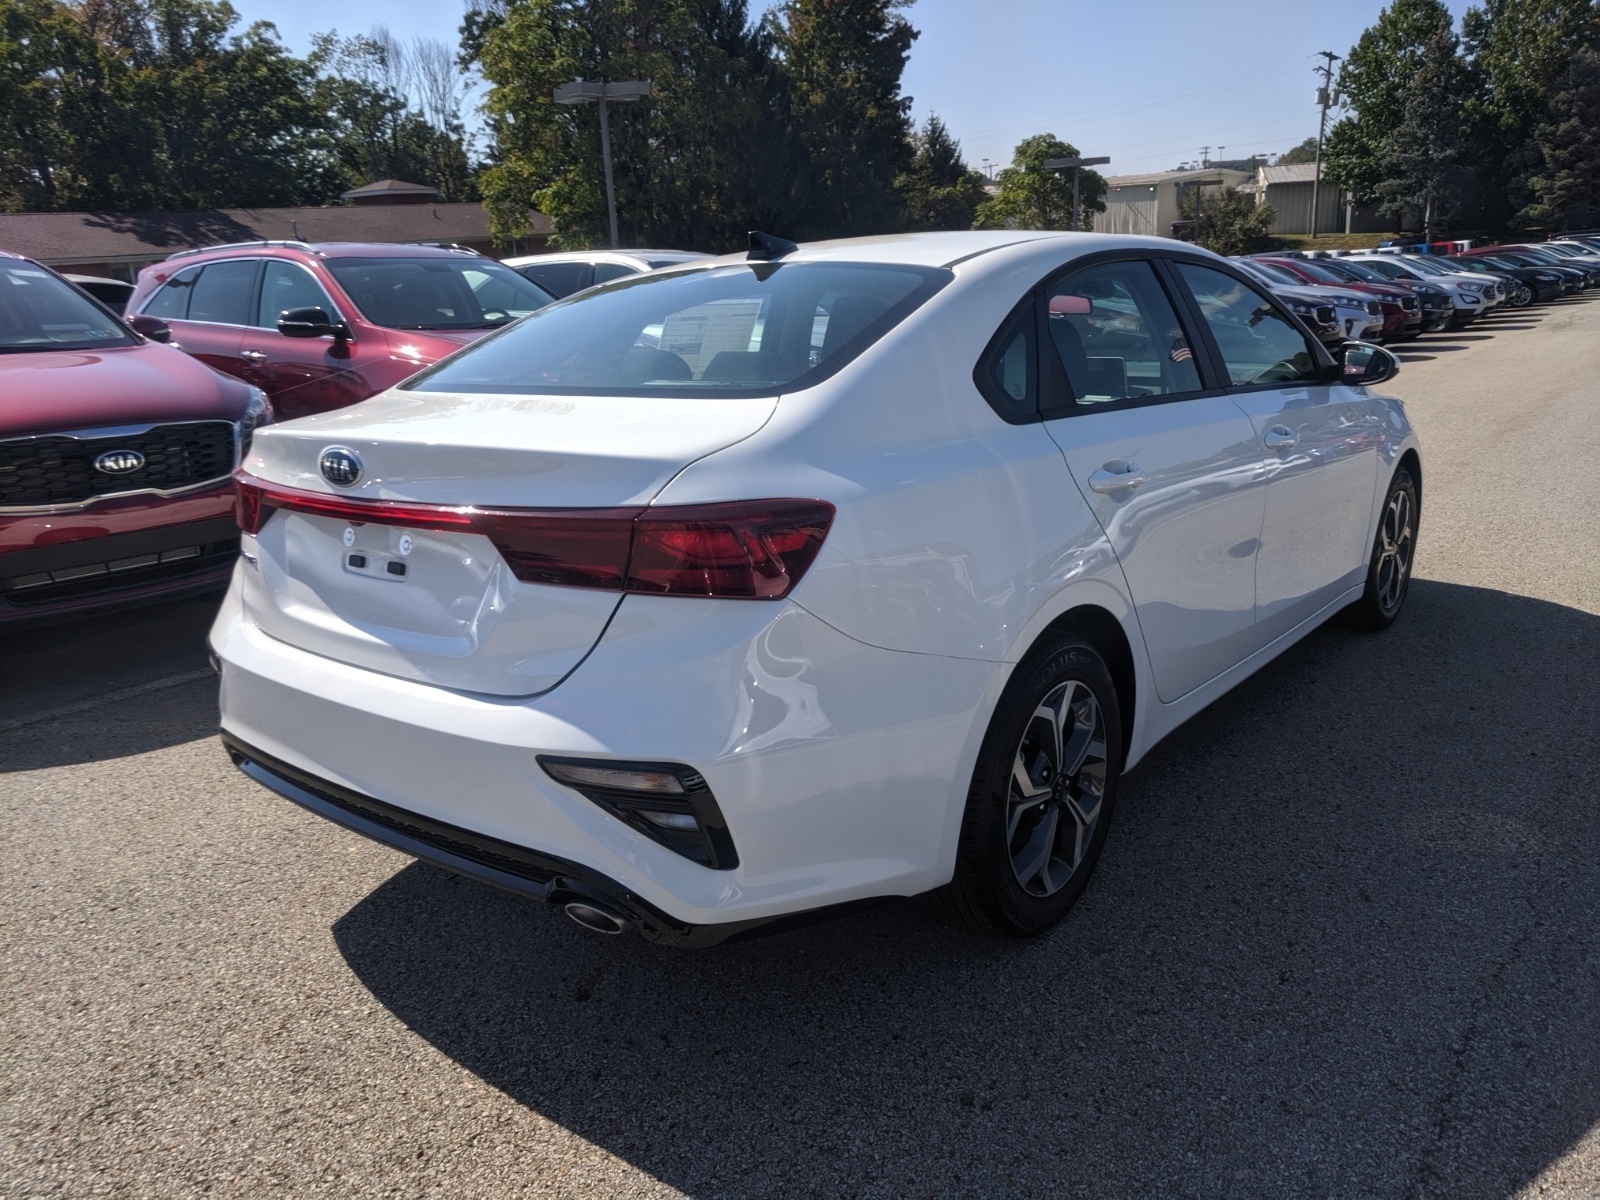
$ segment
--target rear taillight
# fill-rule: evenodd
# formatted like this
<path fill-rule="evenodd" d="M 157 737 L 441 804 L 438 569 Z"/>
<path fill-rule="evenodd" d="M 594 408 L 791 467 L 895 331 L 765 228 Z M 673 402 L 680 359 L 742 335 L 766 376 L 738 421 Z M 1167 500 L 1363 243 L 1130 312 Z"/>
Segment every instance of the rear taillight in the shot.
<path fill-rule="evenodd" d="M 834 506 L 821 500 L 773 499 L 696 505 L 564 510 L 538 509 L 485 509 L 350 498 L 283 487 L 241 473 L 236 476 L 238 524 L 245 533 L 258 534 L 277 508 L 363 524 L 386 524 L 422 530 L 477 533 L 491 540 L 519 581 L 651 594 L 776 600 L 787 595 L 813 563 L 834 518 Z"/>

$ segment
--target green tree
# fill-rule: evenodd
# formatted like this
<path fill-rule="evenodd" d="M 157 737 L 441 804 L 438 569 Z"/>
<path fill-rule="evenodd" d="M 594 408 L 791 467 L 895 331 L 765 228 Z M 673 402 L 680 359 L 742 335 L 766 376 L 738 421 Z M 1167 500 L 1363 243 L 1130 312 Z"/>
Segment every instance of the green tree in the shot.
<path fill-rule="evenodd" d="M 790 130 L 805 153 L 798 182 L 799 211 L 789 233 L 797 237 L 837 237 L 890 231 L 901 227 L 906 219 L 895 182 L 912 164 L 910 99 L 901 93 L 901 77 L 917 32 L 900 13 L 910 0 L 787 0 L 769 23 L 784 74 L 786 112 Z"/>
<path fill-rule="evenodd" d="M 1080 155 L 1078 149 L 1048 133 L 1028 137 L 1016 147 L 1011 165 L 998 173 L 998 193 L 978 206 L 975 223 L 976 228 L 1009 228 L 1047 230 L 1072 228 L 1072 172 L 1046 169 L 1044 163 L 1049 160 Z M 1091 229 L 1093 214 L 1105 211 L 1106 180 L 1097 171 L 1084 167 L 1080 179 L 1080 229 Z"/>
<path fill-rule="evenodd" d="M 962 230 L 971 228 L 977 206 L 985 200 L 983 175 L 968 167 L 961 154 L 959 143 L 950 136 L 943 122 L 935 115 L 930 115 L 921 130 L 912 137 L 914 151 L 910 168 L 895 181 L 905 208 L 907 228 L 914 230 Z"/>
<path fill-rule="evenodd" d="M 1538 129 L 1550 122 L 1552 101 L 1560 79 L 1578 49 L 1600 50 L 1600 5 L 1591 0 L 1487 0 L 1466 12 L 1461 31 L 1477 77 L 1478 91 L 1467 111 L 1470 139 L 1478 149 L 1483 196 L 1491 203 L 1493 224 L 1504 229 L 1538 198 L 1532 180 L 1547 171 L 1537 137 Z"/>
<path fill-rule="evenodd" d="M 1457 206 L 1458 192 L 1453 179 L 1453 169 L 1459 162 L 1462 149 L 1461 112 L 1466 93 L 1465 71 L 1460 58 L 1458 42 L 1452 33 L 1440 31 L 1431 39 L 1407 86 L 1402 120 L 1382 138 L 1379 161 L 1384 176 L 1376 189 L 1381 211 L 1397 217 L 1410 210 L 1421 213 L 1425 240 L 1431 240 L 1437 224 L 1450 220 Z"/>
<path fill-rule="evenodd" d="M 728 250 L 756 223 L 775 227 L 789 210 L 797 155 L 780 118 L 771 30 L 751 25 L 745 0 L 514 0 L 503 9 L 469 12 L 464 53 L 476 48 L 490 89 L 485 104 L 495 142 L 492 164 L 480 178 L 496 236 L 503 240 L 527 235 L 531 207 L 552 219 L 555 246 L 583 247 L 605 241 L 607 228 L 598 115 L 595 105 L 560 106 L 551 99 L 556 86 L 577 79 L 608 81 L 649 79 L 654 91 L 644 102 L 609 105 L 620 235 L 626 244 Z"/>
<path fill-rule="evenodd" d="M 1453 33 L 1453 18 L 1442 0 L 1393 0 L 1350 50 L 1339 72 L 1338 87 L 1344 107 L 1354 114 L 1339 121 L 1330 132 L 1324 147 L 1325 175 L 1346 188 L 1358 204 L 1372 203 L 1380 198 L 1379 190 L 1388 175 L 1385 161 L 1386 139 L 1405 119 L 1411 81 L 1423 62 L 1427 46 L 1439 35 Z"/>
<path fill-rule="evenodd" d="M 1521 215 L 1521 220 L 1546 229 L 1566 229 L 1573 212 L 1600 206 L 1600 54 L 1583 45 L 1573 55 L 1565 72 L 1555 82 L 1548 120 L 1536 129 L 1535 140 L 1543 168 L 1528 180 L 1536 199 Z"/>
<path fill-rule="evenodd" d="M 1317 143 L 1316 137 L 1308 137 L 1302 142 L 1298 144 L 1280 156 L 1277 160 L 1277 165 L 1288 165 L 1312 163 L 1316 161 Z"/>
<path fill-rule="evenodd" d="M 1222 255 L 1231 256 L 1253 253 L 1269 248 L 1272 241 L 1270 230 L 1276 213 L 1270 204 L 1262 203 L 1232 187 L 1225 186 L 1213 193 L 1197 187 L 1187 189 L 1180 207 L 1181 218 L 1192 223 L 1192 241 Z"/>

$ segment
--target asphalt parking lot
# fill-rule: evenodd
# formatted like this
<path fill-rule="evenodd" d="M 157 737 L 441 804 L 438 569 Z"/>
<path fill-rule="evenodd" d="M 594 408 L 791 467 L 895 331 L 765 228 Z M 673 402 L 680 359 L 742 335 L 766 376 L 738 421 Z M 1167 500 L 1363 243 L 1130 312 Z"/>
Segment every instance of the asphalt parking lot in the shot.
<path fill-rule="evenodd" d="M 1600 300 L 1572 299 L 1409 345 L 1397 381 L 1427 453 L 1418 569 L 1407 612 L 1387 635 L 1321 630 L 1166 741 L 1127 779 L 1100 871 L 1068 921 L 1039 942 L 1002 945 L 946 930 L 911 901 L 762 941 L 691 953 L 587 934 L 557 914 L 408 860 L 304 814 L 234 773 L 215 738 L 215 686 L 205 669 L 206 600 L 0 638 L 0 919 L 4 920 L 5 1196 L 623 1196 L 956 1195 L 1468 1197 L 1600 1195 Z"/>

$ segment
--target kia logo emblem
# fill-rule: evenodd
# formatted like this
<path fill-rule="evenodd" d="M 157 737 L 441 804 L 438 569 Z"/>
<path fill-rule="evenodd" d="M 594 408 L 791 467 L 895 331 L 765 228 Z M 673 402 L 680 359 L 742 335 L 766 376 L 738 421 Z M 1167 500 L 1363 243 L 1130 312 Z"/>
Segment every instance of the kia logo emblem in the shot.
<path fill-rule="evenodd" d="M 122 475 L 141 469 L 146 463 L 145 455 L 137 451 L 128 449 L 120 449 L 104 452 L 94 460 L 94 467 L 101 472 L 112 475 Z"/>
<path fill-rule="evenodd" d="M 363 465 L 360 458 L 354 451 L 342 446 L 333 446 L 325 449 L 319 458 L 319 468 L 322 475 L 329 483 L 341 487 L 348 487 L 353 485 L 362 477 Z"/>

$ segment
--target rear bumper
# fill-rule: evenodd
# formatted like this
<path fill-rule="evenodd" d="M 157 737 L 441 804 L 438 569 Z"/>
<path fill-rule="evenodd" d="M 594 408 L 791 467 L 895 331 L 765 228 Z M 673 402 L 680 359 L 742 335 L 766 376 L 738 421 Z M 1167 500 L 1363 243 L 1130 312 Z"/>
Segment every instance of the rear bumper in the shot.
<path fill-rule="evenodd" d="M 766 934 L 857 910 L 874 901 L 861 901 L 824 907 L 796 914 L 696 926 L 673 918 L 611 878 L 582 865 L 400 809 L 280 762 L 224 732 L 221 739 L 236 767 L 259 784 L 327 820 L 418 859 L 556 907 L 576 901 L 597 902 L 620 914 L 648 940 L 684 948 L 703 948 Z"/>
<path fill-rule="evenodd" d="M 711 944 L 779 919 L 875 898 L 918 894 L 947 881 L 977 745 L 1004 668 L 997 664 L 878 650 L 851 640 L 794 605 L 629 596 L 607 633 L 568 680 L 539 696 L 507 698 L 456 692 L 341 663 L 277 641 L 247 620 L 236 589 L 224 602 L 210 641 L 221 665 L 221 729 L 254 778 L 319 814 L 417 856 L 546 900 L 587 894 L 627 913 L 649 937 L 688 945 Z M 680 763 L 701 774 L 714 794 L 737 852 L 737 866 L 716 870 L 666 848 L 544 772 L 539 756 Z M 459 850 L 463 838 L 494 847 L 495 861 Z M 393 821 L 373 824 L 373 804 Z M 327 807 L 342 797 L 344 817 Z"/>

